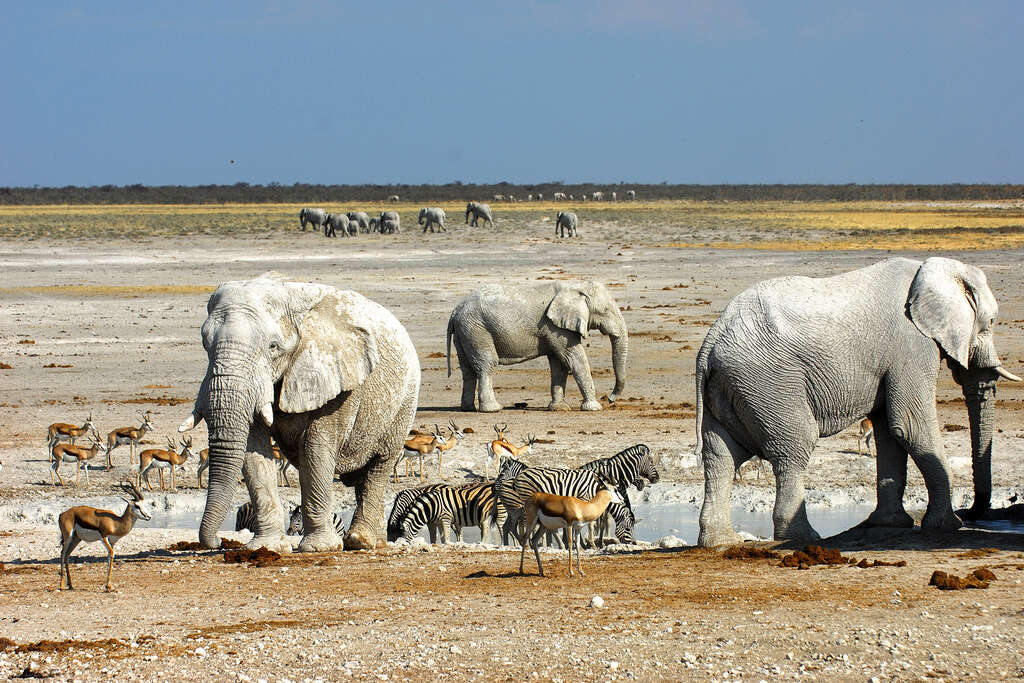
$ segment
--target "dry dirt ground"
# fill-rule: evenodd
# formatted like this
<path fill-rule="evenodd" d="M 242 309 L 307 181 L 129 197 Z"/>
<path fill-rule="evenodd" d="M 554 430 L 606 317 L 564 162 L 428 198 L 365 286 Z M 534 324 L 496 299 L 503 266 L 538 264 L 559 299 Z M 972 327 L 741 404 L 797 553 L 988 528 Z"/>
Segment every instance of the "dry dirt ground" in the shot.
<path fill-rule="evenodd" d="M 114 594 L 101 593 L 105 563 L 97 545 L 79 547 L 75 592 L 57 593 L 57 511 L 78 501 L 112 501 L 112 485 L 132 472 L 125 447 L 115 450 L 112 472 L 93 464 L 89 482 L 63 488 L 50 485 L 44 446 L 46 426 L 57 421 L 80 423 L 91 411 L 100 433 L 138 421 L 140 412 L 152 409 L 157 428 L 145 441 L 160 446 L 187 414 L 206 365 L 198 334 L 209 292 L 220 282 L 277 270 L 292 277 L 354 289 L 389 307 L 408 328 L 424 368 L 418 425 L 456 421 L 477 431 L 445 464 L 444 478 L 456 482 L 482 475 L 482 446 L 499 420 L 518 438 L 534 433 L 540 440 L 530 462 L 574 465 L 640 442 L 649 444 L 665 477 L 640 499 L 686 503 L 692 520 L 699 506 L 701 474 L 693 457 L 693 365 L 703 335 L 730 298 L 758 280 L 783 274 L 829 275 L 895 255 L 922 258 L 937 252 L 984 267 L 1002 310 L 996 340 L 1008 368 L 1024 370 L 1024 307 L 1019 249 L 887 253 L 883 234 L 865 250 L 767 250 L 747 228 L 719 237 L 751 248 L 675 247 L 691 238 L 653 223 L 584 222 L 578 241 L 552 239 L 550 218 L 530 218 L 492 231 L 453 227 L 448 233 L 330 240 L 291 228 L 227 235 L 109 237 L 81 243 L 54 238 L 0 237 L 0 363 L 0 442 L 0 677 L 35 672 L 64 679 L 211 677 L 217 679 L 460 679 L 773 678 L 803 675 L 824 680 L 1024 678 L 1019 652 L 1024 634 L 1024 536 L 971 528 L 947 535 L 851 531 L 826 543 L 858 559 L 906 560 L 906 567 L 780 567 L 778 559 L 727 560 L 717 551 L 645 547 L 584 557 L 585 578 L 568 579 L 563 552 L 544 555 L 549 578 L 515 576 L 519 554 L 464 544 L 447 548 L 392 546 L 374 552 L 287 556 L 265 568 L 224 562 L 224 552 L 167 551 L 173 542 L 195 540 L 194 529 L 138 529 L 118 544 Z M 482 282 L 594 278 L 610 286 L 632 332 L 626 398 L 598 413 L 548 413 L 548 369 L 543 359 L 498 370 L 496 395 L 509 409 L 496 416 L 458 413 L 460 374 L 446 377 L 443 339 L 447 315 L 456 301 Z M 808 473 L 807 488 L 823 502 L 853 492 L 873 503 L 874 461 L 856 454 L 855 433 L 849 431 L 819 444 Z M 1001 384 L 995 460 L 996 506 L 1005 506 L 1024 482 L 1024 388 Z M 966 414 L 958 390 L 946 372 L 937 389 L 944 442 L 955 476 L 954 503 L 970 503 L 970 469 Z M 202 506 L 192 462 L 178 492 L 146 494 L 155 516 Z M 927 585 L 934 569 L 962 575 L 985 565 L 998 577 L 986 590 L 941 591 Z M 588 350 L 600 394 L 612 386 L 608 341 L 592 335 Z M 771 477 L 737 487 L 733 494 L 752 505 L 771 503 Z M 922 481 L 911 465 L 908 508 L 923 505 Z M 339 505 L 351 500 L 351 492 L 337 484 Z M 594 594 L 604 598 L 604 607 L 588 607 Z M 196 448 L 205 447 L 205 433 L 197 429 Z M 1006 221 L 1023 223 L 1018 209 Z"/>

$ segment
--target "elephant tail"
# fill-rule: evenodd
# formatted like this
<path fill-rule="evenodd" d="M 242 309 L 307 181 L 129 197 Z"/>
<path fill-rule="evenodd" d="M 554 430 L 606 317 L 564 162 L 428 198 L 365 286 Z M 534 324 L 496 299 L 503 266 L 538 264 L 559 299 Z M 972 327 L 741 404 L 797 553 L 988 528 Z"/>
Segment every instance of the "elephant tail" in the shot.
<path fill-rule="evenodd" d="M 447 373 L 447 377 L 451 377 L 452 373 L 451 362 L 451 343 L 453 332 L 454 320 L 454 316 L 449 318 L 447 329 L 446 338 Z"/>
<path fill-rule="evenodd" d="M 696 396 L 695 400 L 696 442 L 694 453 L 699 463 L 702 458 L 703 447 L 702 430 L 704 408 L 704 391 L 708 374 L 709 358 L 715 344 L 721 333 L 719 325 L 715 324 L 709 331 L 698 353 L 695 370 L 695 382 Z"/>

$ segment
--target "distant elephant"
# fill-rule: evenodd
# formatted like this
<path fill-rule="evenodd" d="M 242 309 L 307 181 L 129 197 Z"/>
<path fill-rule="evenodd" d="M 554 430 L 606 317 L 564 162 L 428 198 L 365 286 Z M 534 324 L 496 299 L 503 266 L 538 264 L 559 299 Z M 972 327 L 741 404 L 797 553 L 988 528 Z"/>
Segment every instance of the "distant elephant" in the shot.
<path fill-rule="evenodd" d="M 446 214 L 444 210 L 440 208 L 425 207 L 420 210 L 418 220 L 418 224 L 424 226 L 423 231 L 425 234 L 429 227 L 432 234 L 434 231 L 434 225 L 438 225 L 438 230 L 446 230 L 445 226 Z"/>
<path fill-rule="evenodd" d="M 395 194 L 387 196 L 387 201 L 391 203 L 397 203 L 401 200 L 400 199 L 399 195 Z"/>
<path fill-rule="evenodd" d="M 593 201 L 602 201 L 604 198 L 604 193 L 600 191 L 596 191 L 592 193 L 591 197 Z"/>
<path fill-rule="evenodd" d="M 349 236 L 350 222 L 347 216 L 343 214 L 327 214 L 324 226 L 324 234 L 328 237 L 335 237 L 339 228 L 343 238 Z"/>
<path fill-rule="evenodd" d="M 626 193 L 626 198 L 628 201 L 632 201 L 636 199 L 636 194 L 635 190 L 628 190 Z"/>
<path fill-rule="evenodd" d="M 578 220 L 576 214 L 572 212 L 557 212 L 556 219 L 555 232 L 556 236 L 564 237 L 567 230 L 570 237 L 577 236 L 577 230 Z"/>
<path fill-rule="evenodd" d="M 376 216 L 369 218 L 369 233 L 380 233 L 380 218 Z"/>
<path fill-rule="evenodd" d="M 467 203 L 465 215 L 466 220 L 465 222 L 474 227 L 478 225 L 478 221 L 482 219 L 493 227 L 493 222 L 491 208 L 488 204 L 472 201 Z"/>
<path fill-rule="evenodd" d="M 307 221 L 319 231 L 325 225 L 327 214 L 323 209 L 317 209 L 303 208 L 300 212 L 299 216 L 302 229 L 305 232 Z"/>
<path fill-rule="evenodd" d="M 380 214 L 379 220 L 380 222 L 380 233 L 385 234 L 400 233 L 400 217 L 397 211 L 385 211 Z"/>
<path fill-rule="evenodd" d="M 207 501 L 198 535 L 204 548 L 219 547 L 219 529 L 232 502 L 239 473 L 243 474 L 257 512 L 257 533 L 248 546 L 287 549 L 271 437 L 299 473 L 305 534 L 297 549 L 301 551 L 333 550 L 342 543 L 332 523 L 332 482 L 337 474 L 345 485 L 356 487 L 356 511 L 343 545 L 348 549 L 373 549 L 383 528 L 388 482 L 414 418 L 420 383 L 418 356 L 404 327 L 383 307 L 357 293 L 319 284 L 287 282 L 268 274 L 252 280 L 222 283 L 211 296 L 201 335 L 210 362 L 191 414 L 178 429 L 184 432 L 205 418 L 209 429 L 209 468 Z"/>
<path fill-rule="evenodd" d="M 930 499 L 921 526 L 954 530 L 962 524 L 951 506 L 951 475 L 943 452 L 935 404 L 935 385 L 941 359 L 945 358 L 968 403 L 974 468 L 975 512 L 989 508 L 991 489 L 991 453 L 994 424 L 994 391 L 997 378 L 1020 380 L 1002 367 L 991 336 L 998 307 L 981 269 L 947 258 L 930 258 L 923 262 L 899 258 L 828 278 L 786 277 L 761 282 L 734 298 L 708 333 L 696 360 L 697 455 L 703 458 L 705 489 L 698 544 L 706 547 L 735 541 L 730 518 L 730 493 L 735 469 L 755 455 L 771 463 L 777 482 L 773 518 L 775 539 L 818 539 L 807 519 L 803 477 L 818 438 L 836 434 L 868 415 L 873 424 L 877 454 L 877 504 L 866 523 L 877 526 L 910 527 L 914 523 L 903 507 L 908 452 L 923 475 Z"/>
<path fill-rule="evenodd" d="M 567 199 L 567 195 L 565 193 L 561 192 L 555 192 L 554 194 L 553 192 L 553 197 L 554 201 L 564 201 Z"/>
<path fill-rule="evenodd" d="M 366 212 L 358 211 L 351 211 L 346 214 L 350 221 L 356 223 L 358 232 L 366 233 L 369 232 L 369 217 Z"/>
<path fill-rule="evenodd" d="M 602 284 L 589 283 L 549 283 L 522 285 L 485 285 L 458 303 L 449 317 L 446 342 L 448 373 L 451 377 L 451 347 L 454 342 L 463 378 L 461 410 L 475 411 L 475 395 L 479 396 L 479 410 L 485 413 L 502 409 L 494 395 L 491 374 L 497 366 L 518 363 L 547 355 L 551 373 L 551 400 L 548 409 L 568 409 L 563 399 L 567 377 L 571 371 L 582 394 L 581 410 L 600 410 L 601 406 L 596 397 L 588 359 L 582 343 L 588 331 L 596 329 L 610 337 L 615 383 L 609 399 L 614 402 L 625 388 L 628 345 L 628 331 L 617 304 Z"/>

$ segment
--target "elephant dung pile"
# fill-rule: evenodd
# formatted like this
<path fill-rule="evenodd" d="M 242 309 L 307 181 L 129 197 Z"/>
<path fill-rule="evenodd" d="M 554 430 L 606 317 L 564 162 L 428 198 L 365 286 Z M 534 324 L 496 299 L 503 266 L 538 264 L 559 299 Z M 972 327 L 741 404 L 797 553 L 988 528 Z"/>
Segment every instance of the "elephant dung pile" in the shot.
<path fill-rule="evenodd" d="M 168 551 L 177 552 L 197 552 L 204 549 L 200 543 L 195 541 L 180 541 L 173 544 L 167 548 Z M 238 541 L 231 539 L 221 538 L 221 549 L 230 550 L 244 548 L 244 544 Z"/>
<path fill-rule="evenodd" d="M 229 550 L 224 555 L 224 559 L 225 563 L 248 563 L 250 567 L 264 567 L 277 564 L 282 557 L 280 553 L 270 550 L 265 547 L 254 550 L 244 548 L 236 550 Z"/>
<path fill-rule="evenodd" d="M 934 585 L 940 590 L 984 589 L 989 587 L 989 582 L 997 579 L 995 575 L 990 569 L 982 567 L 975 570 L 962 578 L 939 570 L 934 571 L 928 585 Z"/>

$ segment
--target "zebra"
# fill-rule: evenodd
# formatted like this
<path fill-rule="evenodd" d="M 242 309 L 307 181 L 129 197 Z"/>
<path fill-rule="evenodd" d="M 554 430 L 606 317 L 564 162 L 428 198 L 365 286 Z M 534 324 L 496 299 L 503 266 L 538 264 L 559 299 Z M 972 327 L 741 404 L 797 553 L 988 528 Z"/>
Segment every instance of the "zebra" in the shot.
<path fill-rule="evenodd" d="M 292 510 L 289 517 L 289 523 L 287 529 L 287 535 L 304 535 L 303 519 L 301 506 L 295 506 Z M 334 528 L 338 535 L 343 537 L 346 531 L 343 517 L 338 513 L 334 513 L 332 519 Z"/>
<path fill-rule="evenodd" d="M 446 486 L 445 484 L 430 484 L 404 489 L 397 494 L 388 520 L 387 531 L 387 540 L 392 543 L 402 536 L 403 531 L 401 522 L 409 508 L 421 495 Z M 436 542 L 439 527 L 443 533 L 444 529 L 437 524 L 432 523 L 427 526 L 431 544 Z"/>
<path fill-rule="evenodd" d="M 571 496 L 587 500 L 592 499 L 602 485 L 603 476 L 590 470 L 575 470 L 555 468 L 526 468 L 513 478 L 500 479 L 495 488 L 498 494 L 500 505 L 505 508 L 506 520 L 502 528 L 503 543 L 507 545 L 509 534 L 513 533 L 519 544 L 523 542 L 518 529 L 523 517 L 526 501 L 537 491 L 564 496 Z M 616 521 L 616 539 L 622 543 L 633 543 L 634 517 L 631 508 L 614 503 L 609 505 L 609 512 Z"/>
<path fill-rule="evenodd" d="M 627 508 L 632 509 L 626 488 L 633 486 L 642 491 L 645 485 L 645 480 L 653 484 L 660 480 L 660 475 L 650 456 L 650 448 L 644 444 L 636 444 L 612 456 L 591 461 L 581 465 L 578 469 L 596 472 L 614 483 Z M 605 513 L 596 523 L 596 537 L 602 542 L 607 532 L 609 514 Z"/>
<path fill-rule="evenodd" d="M 501 524 L 505 521 L 495 493 L 494 482 L 479 482 L 458 486 L 440 486 L 436 489 L 423 493 L 414 500 L 400 521 L 403 538 L 412 539 L 426 524 L 439 521 L 442 525 L 441 543 L 447 543 L 447 527 L 452 527 L 458 541 L 462 542 L 462 527 L 479 526 L 481 533 L 481 542 L 487 541 L 490 523 Z"/>
<path fill-rule="evenodd" d="M 239 507 L 236 514 L 235 531 L 249 530 L 252 534 L 257 534 L 257 515 L 252 501 L 248 501 Z M 301 506 L 294 506 L 289 513 L 289 522 L 287 530 L 287 535 L 303 535 L 303 529 Z M 333 517 L 333 524 L 338 534 L 343 536 L 345 531 L 344 519 L 336 512 Z"/>

